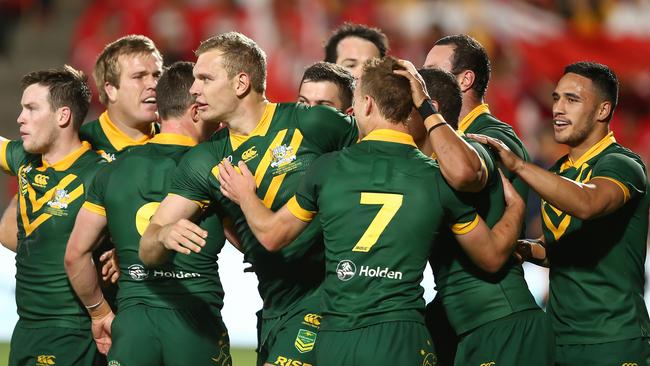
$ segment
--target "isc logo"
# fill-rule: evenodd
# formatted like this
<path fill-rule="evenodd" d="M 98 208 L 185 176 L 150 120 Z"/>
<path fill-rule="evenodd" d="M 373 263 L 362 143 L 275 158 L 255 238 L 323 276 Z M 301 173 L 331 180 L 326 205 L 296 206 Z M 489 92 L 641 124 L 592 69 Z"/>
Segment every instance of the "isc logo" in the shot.
<path fill-rule="evenodd" d="M 41 174 L 37 174 L 34 178 L 34 185 L 40 187 L 44 187 L 46 186 L 49 179 L 49 177 L 45 175 Z"/>
<path fill-rule="evenodd" d="M 254 146 L 244 151 L 244 152 L 241 157 L 244 162 L 247 162 L 252 159 L 256 157 L 257 155 L 256 147 Z"/>

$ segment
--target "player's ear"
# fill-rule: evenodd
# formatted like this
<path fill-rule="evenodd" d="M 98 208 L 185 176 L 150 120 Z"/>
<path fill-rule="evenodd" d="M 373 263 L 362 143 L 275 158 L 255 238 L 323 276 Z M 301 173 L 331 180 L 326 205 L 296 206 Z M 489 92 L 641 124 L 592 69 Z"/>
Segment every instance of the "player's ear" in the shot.
<path fill-rule="evenodd" d="M 194 103 L 193 102 L 189 109 L 189 113 L 192 120 L 195 123 L 199 122 L 200 119 L 199 114 L 198 108 L 198 104 Z"/>
<path fill-rule="evenodd" d="M 374 98 L 368 95 L 365 95 L 364 98 L 365 104 L 364 102 L 362 114 L 363 112 L 364 116 L 369 116 L 376 107 L 375 103 Z"/>
<path fill-rule="evenodd" d="M 64 106 L 57 109 L 56 114 L 57 123 L 59 127 L 64 127 L 71 123 L 72 123 L 72 113 L 70 108 L 66 106 Z"/>
<path fill-rule="evenodd" d="M 610 101 L 604 101 L 599 104 L 597 111 L 597 121 L 602 122 L 607 121 L 610 116 L 611 110 L 612 105 Z"/>
<path fill-rule="evenodd" d="M 241 72 L 234 77 L 235 85 L 235 92 L 238 97 L 242 97 L 246 95 L 250 91 L 251 87 L 251 83 L 250 76 L 243 72 Z"/>
<path fill-rule="evenodd" d="M 104 86 L 104 90 L 107 96 L 109 103 L 111 102 L 115 102 L 117 97 L 118 88 L 112 84 L 108 82 L 105 82 Z"/>
<path fill-rule="evenodd" d="M 461 92 L 465 92 L 472 88 L 473 85 L 475 81 L 475 74 L 473 71 L 469 70 L 465 70 L 460 73 L 458 77 L 458 81 L 460 86 Z"/>

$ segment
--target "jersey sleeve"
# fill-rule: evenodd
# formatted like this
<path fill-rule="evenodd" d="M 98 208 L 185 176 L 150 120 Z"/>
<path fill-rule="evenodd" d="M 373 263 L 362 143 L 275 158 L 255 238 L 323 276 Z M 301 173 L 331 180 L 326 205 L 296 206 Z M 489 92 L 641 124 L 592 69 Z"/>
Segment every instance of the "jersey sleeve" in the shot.
<path fill-rule="evenodd" d="M 211 174 L 216 174 L 217 168 L 217 164 L 207 148 L 207 142 L 193 148 L 185 154 L 173 172 L 169 192 L 169 194 L 178 195 L 193 201 L 197 203 L 200 207 L 205 207 L 209 202 L 211 198 L 211 190 L 209 178 Z"/>
<path fill-rule="evenodd" d="M 298 113 L 299 127 L 305 137 L 321 148 L 322 152 L 329 152 L 336 151 L 356 143 L 358 139 L 358 129 L 354 117 L 343 114 L 333 108 L 326 106 L 315 106 L 311 107 L 303 106 L 298 106 Z"/>
<path fill-rule="evenodd" d="M 0 164 L 5 172 L 9 174 L 16 175 L 19 168 L 25 160 L 28 154 L 24 150 L 22 141 L 12 141 L 7 139 L 0 141 Z"/>
<path fill-rule="evenodd" d="M 598 160 L 592 172 L 592 179 L 597 178 L 602 178 L 607 179 L 617 184 L 622 190 L 625 196 L 625 201 L 629 200 L 645 193 L 646 192 L 647 176 L 644 167 L 641 162 L 629 156 L 619 153 L 611 153 Z"/>
<path fill-rule="evenodd" d="M 457 235 L 468 233 L 474 229 L 479 224 L 479 215 L 475 208 L 471 203 L 470 194 L 462 194 L 454 190 L 449 186 L 441 175 L 438 175 L 439 201 L 443 208 L 445 213 L 445 218 L 448 225 L 452 232 Z"/>
<path fill-rule="evenodd" d="M 108 178 L 110 167 L 107 163 L 99 169 L 95 176 L 86 189 L 86 198 L 83 207 L 99 215 L 106 216 L 106 209 L 104 201 L 106 186 L 108 183 Z"/>
<path fill-rule="evenodd" d="M 331 163 L 336 153 L 322 155 L 314 161 L 304 175 L 297 189 L 295 194 L 287 203 L 288 210 L 297 218 L 305 222 L 311 222 L 318 211 L 318 198 L 320 190 L 326 177 Z"/>
<path fill-rule="evenodd" d="M 492 155 L 491 150 L 486 146 L 473 139 L 465 138 L 466 142 L 476 150 L 482 162 L 486 169 L 488 176 L 488 180 L 492 180 L 498 177 L 498 173 L 497 168 L 495 163 L 496 159 L 494 155 Z"/>

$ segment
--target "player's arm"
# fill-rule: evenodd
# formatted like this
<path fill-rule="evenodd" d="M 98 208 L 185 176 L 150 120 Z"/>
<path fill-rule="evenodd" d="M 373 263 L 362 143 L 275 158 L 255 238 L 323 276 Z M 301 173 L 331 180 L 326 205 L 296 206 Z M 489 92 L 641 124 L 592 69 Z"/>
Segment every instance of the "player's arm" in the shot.
<path fill-rule="evenodd" d="M 457 241 L 476 265 L 485 271 L 491 273 L 496 273 L 511 257 L 522 227 L 525 213 L 525 204 L 514 188 L 501 173 L 501 177 L 504 187 L 504 194 L 506 202 L 506 207 L 503 216 L 491 229 L 478 215 L 474 222 L 462 228 L 453 228 Z"/>
<path fill-rule="evenodd" d="M 145 266 L 159 266 L 167 261 L 170 251 L 174 251 L 188 255 L 194 252 L 198 253 L 205 244 L 208 233 L 190 220 L 200 212 L 200 206 L 195 202 L 179 195 L 169 194 L 161 203 L 151 220 L 140 241 L 139 256 Z"/>
<path fill-rule="evenodd" d="M 234 168 L 226 159 L 219 166 L 219 180 L 222 193 L 234 202 L 240 205 L 249 226 L 260 243 L 269 251 L 277 251 L 288 245 L 307 227 L 308 223 L 296 217 L 285 205 L 275 213 L 266 207 L 256 194 L 255 178 L 242 160 L 238 164 L 241 174 L 237 173 Z"/>
<path fill-rule="evenodd" d="M 424 124 L 430 141 L 444 177 L 451 187 L 458 191 L 465 192 L 479 192 L 487 182 L 487 170 L 476 151 L 455 132 L 438 112 L 425 117 Z M 425 84 L 413 64 L 408 61 L 400 60 L 399 63 L 407 70 L 395 70 L 394 72 L 405 77 L 409 80 L 414 106 L 419 107 L 426 103 L 430 103 L 430 98 L 426 90 Z"/>
<path fill-rule="evenodd" d="M 520 158 L 515 154 L 500 140 L 482 135 L 470 135 L 477 141 L 488 144 L 496 150 L 504 166 L 520 177 L 547 202 L 558 209 L 572 216 L 583 220 L 587 220 L 612 213 L 624 205 L 629 197 L 625 194 L 626 188 L 620 182 L 602 177 L 595 177 L 584 183 L 577 182 L 557 175 Z"/>
<path fill-rule="evenodd" d="M 3 246 L 12 251 L 15 252 L 17 251 L 17 234 L 18 230 L 17 225 L 17 195 L 14 195 L 8 206 L 5 210 L 0 220 L 0 242 Z"/>
<path fill-rule="evenodd" d="M 111 325 L 114 315 L 110 307 L 106 301 L 101 290 L 97 273 L 92 257 L 93 250 L 98 246 L 100 238 L 107 224 L 106 216 L 87 208 L 85 204 L 80 210 L 76 218 L 75 224 L 68 242 L 64 259 L 64 266 L 72 287 L 82 302 L 86 307 L 92 320 L 92 332 L 99 351 L 106 354 L 111 344 Z"/>

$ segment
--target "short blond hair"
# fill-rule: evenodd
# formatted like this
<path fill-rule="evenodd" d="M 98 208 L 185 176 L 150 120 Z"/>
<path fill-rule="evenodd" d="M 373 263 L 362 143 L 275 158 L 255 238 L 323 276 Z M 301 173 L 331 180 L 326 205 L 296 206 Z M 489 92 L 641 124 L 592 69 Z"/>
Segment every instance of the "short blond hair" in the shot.
<path fill-rule="evenodd" d="M 127 35 L 107 45 L 98 57 L 93 70 L 93 76 L 98 90 L 100 103 L 108 105 L 108 97 L 104 88 L 105 83 L 109 83 L 119 88 L 120 71 L 118 60 L 119 56 L 124 55 L 147 54 L 151 54 L 163 61 L 162 55 L 151 39 L 143 35 Z"/>
<path fill-rule="evenodd" d="M 217 50 L 221 52 L 224 60 L 223 64 L 229 79 L 242 71 L 250 76 L 252 89 L 260 94 L 264 93 L 266 86 L 266 54 L 253 40 L 242 34 L 237 32 L 228 32 L 209 38 L 201 43 L 195 53 L 198 56 L 206 52 L 213 50 Z"/>

